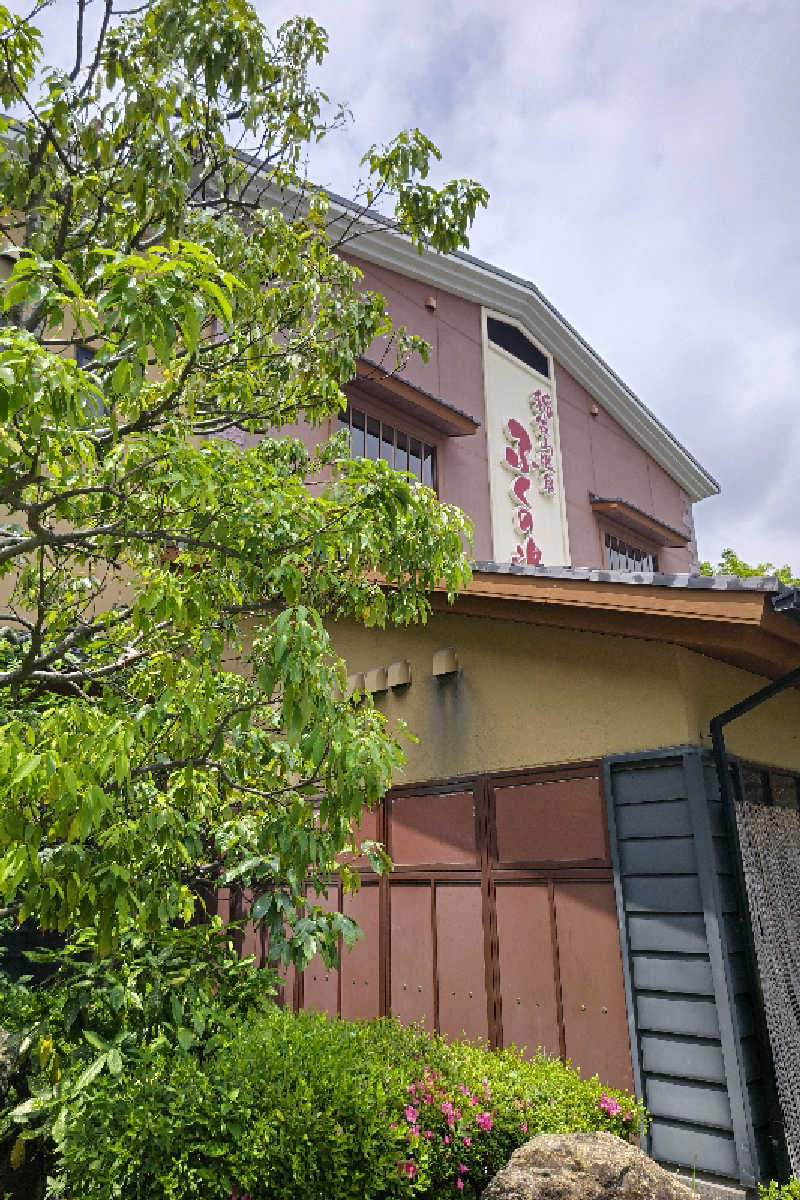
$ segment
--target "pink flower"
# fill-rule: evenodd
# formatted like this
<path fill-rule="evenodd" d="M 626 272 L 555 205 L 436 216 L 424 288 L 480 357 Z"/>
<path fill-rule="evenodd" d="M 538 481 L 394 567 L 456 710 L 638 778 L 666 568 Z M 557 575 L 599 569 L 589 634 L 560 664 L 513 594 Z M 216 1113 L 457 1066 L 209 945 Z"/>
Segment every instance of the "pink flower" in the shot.
<path fill-rule="evenodd" d="M 449 1144 L 451 1139 L 449 1135 L 445 1134 L 444 1136 L 443 1134 L 443 1143 L 445 1144 Z"/>
<path fill-rule="evenodd" d="M 418 1168 L 412 1160 L 402 1161 L 404 1160 L 398 1160 L 396 1164 L 399 1172 L 406 1175 L 409 1179 L 413 1179 L 418 1172 Z"/>
<path fill-rule="evenodd" d="M 397 1128 L 397 1124 L 394 1122 L 390 1122 L 389 1125 L 389 1129 L 393 1129 Z"/>
<path fill-rule="evenodd" d="M 470 1105 L 474 1107 L 478 1105 L 480 1101 L 478 1097 L 474 1095 L 470 1097 Z"/>
<path fill-rule="evenodd" d="M 480 1129 L 487 1132 L 492 1129 L 493 1121 L 492 1115 L 487 1111 L 479 1113 L 476 1117 L 476 1123 Z"/>
<path fill-rule="evenodd" d="M 629 1122 L 633 1119 L 633 1115 L 631 1111 L 626 1111 L 623 1115 L 623 1121 Z"/>
<path fill-rule="evenodd" d="M 424 1131 L 424 1136 L 426 1140 L 430 1140 L 432 1137 L 432 1130 L 428 1129 Z"/>
<path fill-rule="evenodd" d="M 616 1099 L 602 1092 L 599 1105 L 608 1115 L 613 1116 L 619 1115 L 621 1111 L 621 1105 Z"/>
<path fill-rule="evenodd" d="M 418 1111 L 414 1106 L 409 1105 L 404 1108 L 404 1113 L 406 1120 L 410 1123 L 414 1123 L 417 1119 L 418 1115 Z"/>
<path fill-rule="evenodd" d="M 455 1183 L 455 1187 L 459 1190 L 463 1190 L 464 1186 L 463 1180 L 460 1178 L 458 1178 Z"/>
<path fill-rule="evenodd" d="M 468 1169 L 466 1165 L 462 1163 L 458 1163 L 458 1170 L 459 1174 L 466 1174 Z"/>
<path fill-rule="evenodd" d="M 463 1143 L 468 1149 L 471 1145 L 471 1137 L 467 1135 L 463 1137 Z"/>
<path fill-rule="evenodd" d="M 433 1103 L 434 1097 L 430 1092 L 426 1092 L 423 1096 L 423 1103 L 428 1104 Z"/>
<path fill-rule="evenodd" d="M 419 1136 L 419 1125 L 413 1123 L 409 1128 L 408 1132 L 409 1136 Z"/>
<path fill-rule="evenodd" d="M 521 1132 L 523 1133 L 527 1133 L 528 1131 L 528 1126 L 527 1122 L 522 1121 L 524 1122 L 521 1122 Z"/>

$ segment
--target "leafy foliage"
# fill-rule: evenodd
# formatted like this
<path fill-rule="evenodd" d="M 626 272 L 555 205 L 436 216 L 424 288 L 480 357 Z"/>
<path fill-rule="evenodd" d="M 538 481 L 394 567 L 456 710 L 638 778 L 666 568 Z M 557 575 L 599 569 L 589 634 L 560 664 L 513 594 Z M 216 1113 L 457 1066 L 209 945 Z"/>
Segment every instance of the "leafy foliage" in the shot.
<path fill-rule="evenodd" d="M 800 1179 L 793 1179 L 785 1184 L 781 1184 L 775 1181 L 771 1181 L 767 1184 L 763 1184 L 759 1186 L 759 1200 L 800 1200 Z"/>
<path fill-rule="evenodd" d="M 253 969 L 252 960 L 244 959 L 236 952 L 231 930 L 215 918 L 209 924 L 190 927 L 178 938 L 171 929 L 145 936 L 132 932 L 125 934 L 114 957 L 96 958 L 91 933 L 79 935 L 62 949 L 27 953 L 47 973 L 36 983 L 29 977 L 14 984 L 0 974 L 0 1004 L 4 1027 L 28 1067 L 23 1078 L 18 1072 L 7 1099 L 2 1132 L 16 1131 L 23 1143 L 45 1132 L 59 1138 L 69 1112 L 73 1118 L 85 1100 L 86 1089 L 104 1072 L 115 1079 L 140 1061 L 143 1046 L 155 1052 L 192 1052 L 201 1063 L 247 1015 L 266 1004 L 277 979 L 275 972 Z"/>
<path fill-rule="evenodd" d="M 108 1200 L 116 1196 L 181 1199 L 202 1195 L 210 1200 L 245 1194 L 252 1200 L 290 1200 L 311 1195 L 336 1200 L 418 1195 L 424 1197 L 477 1196 L 515 1148 L 537 1132 L 608 1129 L 625 1137 L 638 1130 L 644 1114 L 632 1097 L 581 1078 L 575 1070 L 542 1056 L 526 1062 L 513 1048 L 494 1054 L 478 1043 L 447 1042 L 386 1019 L 367 1023 L 329 1021 L 319 1014 L 293 1014 L 276 1010 L 249 1021 L 200 1065 L 182 1052 L 148 1052 L 136 1071 L 119 1081 L 105 1079 L 75 1117 L 67 1118 L 60 1147 L 62 1179 L 68 1195 L 77 1185 L 86 1200 Z"/>
<path fill-rule="evenodd" d="M 791 567 L 787 564 L 782 567 L 777 568 L 770 562 L 763 562 L 754 566 L 747 563 L 740 558 L 733 549 L 727 548 L 722 551 L 719 563 L 714 567 L 710 562 L 705 561 L 700 564 L 700 573 L 707 576 L 716 575 L 731 575 L 743 578 L 762 576 L 774 576 L 787 585 L 792 586 L 800 585 L 800 578 L 794 577 Z"/>
<path fill-rule="evenodd" d="M 271 960 L 304 964 L 320 950 L 329 962 L 358 932 L 350 919 L 323 911 L 315 898 L 336 871 L 355 889 L 358 874 L 340 862 L 355 845 L 361 810 L 381 797 L 403 757 L 401 739 L 364 696 L 345 697 L 345 673 L 324 624 L 339 617 L 374 624 L 424 621 L 435 586 L 453 594 L 468 577 L 469 522 L 415 480 L 368 461 L 350 461 L 341 437 L 310 448 L 281 431 L 298 420 L 317 428 L 336 416 L 359 358 L 380 336 L 390 370 L 427 346 L 393 323 L 382 298 L 363 289 L 361 273 L 338 252 L 359 231 L 300 177 L 306 150 L 345 119 L 308 76 L 326 55 L 326 33 L 310 19 L 295 19 L 270 35 L 247 0 L 152 0 L 121 13 L 101 0 L 96 44 L 85 44 L 86 0 L 78 0 L 74 66 L 68 72 L 47 65 L 35 15 L 22 20 L 0 5 L 0 106 L 15 116 L 0 123 L 0 248 L 14 261 L 0 315 L 0 788 L 0 912 L 66 935 L 55 987 L 30 994 L 15 1101 L 54 1120 L 88 1080 L 119 1073 L 130 1055 L 206 1053 L 226 1012 L 270 993 L 271 973 L 243 980 L 218 929 L 191 926 L 205 899 L 221 886 L 256 889 L 253 915 L 267 934 Z M 417 130 L 367 154 L 366 206 L 393 195 L 398 226 L 415 243 L 447 252 L 462 243 L 486 192 L 468 179 L 434 188 L 423 181 L 439 151 Z M 386 867 L 380 848 L 369 847 L 374 867 Z"/>
<path fill-rule="evenodd" d="M 43 67 L 38 31 L 0 7 L 0 96 L 19 113 L 0 144 L 0 228 L 16 254 L 0 321 L 0 497 L 8 518 L 0 530 L 0 578 L 4 584 L 0 669 L 0 893 L 19 916 L 62 931 L 91 930 L 99 957 L 114 954 L 130 931 L 154 933 L 191 918 L 200 890 L 231 883 L 261 887 L 257 915 L 269 927 L 273 957 L 306 961 L 321 947 L 332 957 L 341 931 L 301 890 L 305 879 L 320 887 L 352 840 L 352 823 L 386 788 L 403 757 L 400 743 L 365 696 L 343 699 L 344 675 L 322 620 L 334 616 L 375 623 L 425 620 L 433 587 L 458 588 L 467 576 L 467 520 L 410 478 L 368 461 L 349 461 L 340 438 L 311 449 L 274 431 L 300 418 L 317 425 L 337 412 L 358 356 L 380 335 L 392 341 L 399 358 L 427 347 L 392 324 L 382 297 L 362 290 L 359 271 L 338 255 L 326 196 L 305 187 L 295 172 L 307 145 L 341 122 L 307 74 L 324 56 L 327 36 L 312 20 L 289 21 L 272 39 L 245 0 L 155 0 L 120 18 L 108 0 L 96 46 L 85 52 L 80 34 L 72 72 Z M 446 250 L 463 241 L 484 189 L 464 179 L 439 191 L 420 184 L 437 149 L 416 130 L 369 154 L 370 194 L 395 194 L 399 225 L 414 241 Z M 79 367 L 72 349 L 89 345 L 95 356 Z"/>

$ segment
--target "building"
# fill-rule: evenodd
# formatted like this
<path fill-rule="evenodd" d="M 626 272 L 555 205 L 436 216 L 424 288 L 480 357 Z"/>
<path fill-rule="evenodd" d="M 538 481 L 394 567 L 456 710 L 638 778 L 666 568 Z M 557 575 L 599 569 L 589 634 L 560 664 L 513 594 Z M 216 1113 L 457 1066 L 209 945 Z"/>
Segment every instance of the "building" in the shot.
<path fill-rule="evenodd" d="M 533 286 L 466 256 L 422 255 L 389 228 L 372 223 L 354 245 L 366 286 L 383 292 L 394 318 L 431 343 L 430 361 L 390 372 L 380 343 L 361 361 L 339 424 L 349 429 L 353 453 L 387 458 L 465 509 L 475 522 L 476 576 L 453 606 L 434 596 L 435 614 L 424 628 L 378 631 L 340 624 L 332 633 L 357 689 L 371 693 L 389 717 L 402 717 L 421 740 L 409 749 L 407 771 L 377 812 L 365 814 L 362 834 L 385 840 L 396 866 L 389 880 L 369 875 L 354 897 L 332 888 L 327 901 L 357 918 L 365 935 L 335 973 L 317 962 L 285 984 L 291 1002 L 359 1018 L 390 1012 L 444 1031 L 545 1048 L 642 1095 L 654 1117 L 648 1146 L 657 1159 L 746 1187 L 798 1160 L 798 1016 L 787 1019 L 800 953 L 796 920 L 776 903 L 790 868 L 759 854 L 751 826 L 763 818 L 800 862 L 800 700 L 793 686 L 800 657 L 800 597 L 774 580 L 706 579 L 698 575 L 691 505 L 718 490 L 713 479 Z M 783 966 L 768 962 L 767 915 L 786 946 Z M 741 716 L 736 705 L 755 693 L 757 698 Z"/>

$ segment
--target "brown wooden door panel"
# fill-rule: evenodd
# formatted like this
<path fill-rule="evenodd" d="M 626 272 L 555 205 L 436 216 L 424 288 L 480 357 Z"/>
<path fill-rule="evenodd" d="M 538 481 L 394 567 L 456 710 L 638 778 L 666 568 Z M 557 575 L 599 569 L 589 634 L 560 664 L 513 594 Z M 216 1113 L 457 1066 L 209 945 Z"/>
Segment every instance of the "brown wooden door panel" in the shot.
<path fill-rule="evenodd" d="M 474 798 L 470 791 L 438 795 L 402 795 L 392 799 L 391 814 L 390 853 L 395 866 L 426 864 L 456 865 L 476 863 L 477 859 L 475 834 Z"/>
<path fill-rule="evenodd" d="M 436 884 L 436 933 L 438 980 L 438 1015 L 440 1032 L 453 1038 L 465 1033 L 469 1037 L 488 1036 L 488 1026 L 481 886 L 478 882 L 471 884 Z"/>
<path fill-rule="evenodd" d="M 420 1021 L 429 1031 L 434 1029 L 434 992 L 432 902 L 432 891 L 430 883 L 414 884 L 392 883 L 390 888 L 391 932 L 390 955 L 391 970 L 390 991 L 390 1006 L 392 1014 L 405 1023 Z"/>
<path fill-rule="evenodd" d="M 305 1009 L 322 1011 L 332 1015 L 338 1015 L 338 972 L 326 966 L 320 954 L 311 960 L 303 973 L 303 1005 Z M 327 911 L 336 911 L 339 906 L 339 898 L 338 887 L 332 886 L 325 897 L 318 898 L 312 894 L 309 898 Z"/>
<path fill-rule="evenodd" d="M 295 1004 L 295 983 L 296 971 L 293 964 L 278 964 L 277 968 L 280 980 L 276 999 L 278 1004 L 289 1008 L 293 1008 Z"/>
<path fill-rule="evenodd" d="M 548 888 L 544 885 L 500 884 L 496 889 L 497 932 L 498 938 L 500 991 L 502 1006 L 503 1046 L 525 1047 L 530 1058 L 539 1046 L 549 1054 L 558 1056 L 560 1050 L 556 986 Z"/>
<path fill-rule="evenodd" d="M 365 813 L 360 839 L 386 833 L 396 869 L 386 884 L 369 875 L 358 894 L 344 897 L 342 910 L 355 918 L 365 935 L 350 952 L 343 949 L 341 977 L 315 958 L 296 987 L 305 1007 L 366 1019 L 388 1010 L 405 1022 L 417 1021 L 450 1037 L 471 1036 L 554 1054 L 565 1053 L 587 1077 L 596 1073 L 606 1082 L 631 1088 L 632 1078 L 617 923 L 600 781 L 589 764 L 589 773 L 520 776 L 462 781 L 452 781 L 441 794 L 395 793 L 377 813 Z M 339 889 L 333 888 L 328 908 L 339 905 Z"/>
<path fill-rule="evenodd" d="M 555 883 L 555 902 L 566 1053 L 586 1078 L 597 1073 L 602 1081 L 632 1090 L 633 1085 L 615 899 L 612 883 Z"/>
<path fill-rule="evenodd" d="M 379 889 L 377 884 L 364 884 L 357 893 L 344 895 L 343 912 L 357 922 L 364 936 L 356 941 L 352 949 L 341 948 L 341 1016 L 348 1019 L 370 1019 L 380 1015 L 379 964 L 380 953 L 379 940 Z"/>
<path fill-rule="evenodd" d="M 380 808 L 371 809 L 364 805 L 359 824 L 353 823 L 352 827 L 355 840 L 360 844 L 367 840 L 380 841 L 379 824 Z M 341 856 L 341 861 L 353 864 L 360 869 L 370 870 L 369 861 L 366 855 L 357 855 L 346 854 Z"/>
<path fill-rule="evenodd" d="M 254 923 L 248 920 L 243 926 L 241 940 L 241 957 L 253 956 L 257 966 L 261 964 L 261 940 L 260 932 Z M 251 889 L 246 889 L 242 898 L 242 916 L 248 916 L 253 901 L 253 893 Z"/>
<path fill-rule="evenodd" d="M 526 784 L 494 789 L 499 861 L 506 862 L 543 862 L 607 860 L 605 814 L 599 778 L 579 777 L 552 782 Z"/>

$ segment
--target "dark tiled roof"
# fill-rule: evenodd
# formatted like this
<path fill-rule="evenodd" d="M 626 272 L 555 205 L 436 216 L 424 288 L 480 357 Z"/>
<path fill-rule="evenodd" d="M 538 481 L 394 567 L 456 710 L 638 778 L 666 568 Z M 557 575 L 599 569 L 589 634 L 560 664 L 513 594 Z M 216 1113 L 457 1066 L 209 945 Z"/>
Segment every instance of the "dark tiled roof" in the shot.
<path fill-rule="evenodd" d="M 800 595 L 800 590 L 788 587 L 774 576 L 762 576 L 743 578 L 728 575 L 708 576 L 697 574 L 673 574 L 661 572 L 628 572 L 586 568 L 531 566 L 480 561 L 474 563 L 474 571 L 490 574 L 502 574 L 592 582 L 604 582 L 630 586 L 643 585 L 687 589 L 730 591 L 752 591 L 783 596 Z"/>

